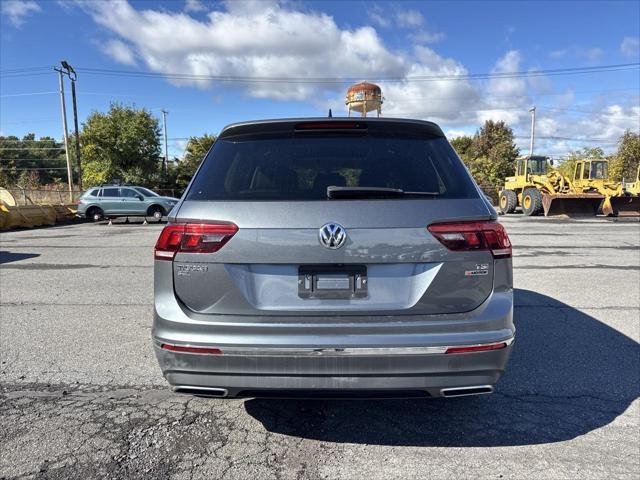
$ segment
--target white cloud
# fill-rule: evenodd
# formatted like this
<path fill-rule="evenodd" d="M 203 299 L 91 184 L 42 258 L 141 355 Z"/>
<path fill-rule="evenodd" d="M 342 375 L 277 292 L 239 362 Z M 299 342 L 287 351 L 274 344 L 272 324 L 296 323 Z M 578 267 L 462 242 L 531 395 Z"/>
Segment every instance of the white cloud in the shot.
<path fill-rule="evenodd" d="M 410 34 L 409 37 L 413 42 L 420 44 L 432 44 L 437 43 L 443 40 L 447 36 L 442 32 L 431 32 L 424 30 L 420 30 Z"/>
<path fill-rule="evenodd" d="M 148 3 L 136 8 L 123 0 L 112 2 L 100 1 L 81 4 L 97 23 L 112 33 L 114 38 L 104 47 L 112 57 L 124 64 L 136 63 L 142 70 L 162 73 L 230 77 L 304 77 L 378 79 L 384 95 L 383 116 L 420 118 L 436 121 L 448 132 L 474 132 L 485 119 L 505 120 L 518 135 L 528 136 L 530 117 L 528 108 L 539 101 L 538 130 L 550 136 L 582 137 L 588 135 L 615 139 L 624 129 L 638 126 L 638 101 L 609 100 L 594 107 L 599 114 L 580 115 L 561 110 L 576 105 L 573 91 L 558 92 L 549 77 L 492 78 L 484 81 L 466 79 L 467 68 L 455 58 L 444 57 L 419 41 L 406 50 L 390 48 L 372 26 L 342 28 L 330 15 L 310 10 L 299 10 L 298 3 L 270 1 L 227 2 L 197 19 L 185 13 L 152 7 Z M 346 113 L 344 102 L 345 85 L 338 83 L 317 83 L 265 81 L 227 83 L 252 97 L 304 102 L 316 106 L 323 116 L 330 106 L 336 116 Z M 528 69 L 519 50 L 509 50 L 497 60 L 492 70 L 496 73 L 520 72 Z M 178 79 L 169 79 L 173 84 L 213 90 L 208 95 L 219 96 L 221 92 L 216 87 L 222 82 L 196 78 Z M 395 15 L 385 13 L 375 5 L 371 11 L 395 23 Z M 556 149 L 557 141 L 546 143 L 541 142 L 539 152 Z M 419 35 L 423 27 L 405 33 Z M 450 79 L 424 78 L 444 75 Z M 521 146 L 527 150 L 527 140 L 523 138 Z"/>
<path fill-rule="evenodd" d="M 423 118 L 445 123 L 461 125 L 475 122 L 475 115 L 474 108 L 479 104 L 480 96 L 478 91 L 468 80 L 421 80 L 416 77 L 449 76 L 463 76 L 468 74 L 467 70 L 458 62 L 452 59 L 443 58 L 431 49 L 423 46 L 417 46 L 414 51 L 416 62 L 412 63 L 404 81 L 396 82 L 380 82 L 386 101 L 383 107 L 383 111 L 386 116 Z"/>
<path fill-rule="evenodd" d="M 396 14 L 395 18 L 397 26 L 404 28 L 417 28 L 421 26 L 424 22 L 424 17 L 419 11 L 415 10 L 399 10 Z"/>
<path fill-rule="evenodd" d="M 466 136 L 472 136 L 475 134 L 475 130 L 471 129 L 445 129 L 444 132 L 447 138 L 450 140 L 461 137 Z"/>
<path fill-rule="evenodd" d="M 194 13 L 207 11 L 209 9 L 199 0 L 186 0 L 185 3 L 184 11 L 187 12 L 194 12 Z"/>
<path fill-rule="evenodd" d="M 590 60 L 588 61 L 594 62 L 602 59 L 605 53 L 603 49 L 598 47 L 593 47 L 587 48 L 573 45 L 571 46 L 551 51 L 548 56 L 553 59 L 561 59 L 570 56 Z"/>
<path fill-rule="evenodd" d="M 620 50 L 623 55 L 629 57 L 635 58 L 637 60 L 640 55 L 640 38 L 636 37 L 625 36 L 620 46 Z"/>
<path fill-rule="evenodd" d="M 579 52 L 579 56 L 582 56 L 587 59 L 591 61 L 596 61 L 602 59 L 604 56 L 604 52 L 601 48 L 595 47 L 594 48 L 590 48 Z"/>
<path fill-rule="evenodd" d="M 527 81 L 528 85 L 532 91 L 532 93 L 539 94 L 545 94 L 553 92 L 554 87 L 550 77 L 545 75 L 541 75 L 536 69 L 529 69 L 531 76 L 527 77 Z"/>
<path fill-rule="evenodd" d="M 120 63 L 128 65 L 134 65 L 136 64 L 134 52 L 124 42 L 117 40 L 109 40 L 101 49 L 108 55 Z"/>
<path fill-rule="evenodd" d="M 378 4 L 374 4 L 367 12 L 368 18 L 375 24 L 383 28 L 387 28 L 394 26 L 404 29 L 417 29 L 423 26 L 425 22 L 424 17 L 420 11 L 413 9 L 388 9 L 384 9 Z"/>
<path fill-rule="evenodd" d="M 489 120 L 504 121 L 511 124 L 517 124 L 523 117 L 528 116 L 529 100 L 526 79 L 522 77 L 493 77 L 489 81 L 485 94 L 484 108 L 478 112 L 478 119 L 479 123 Z M 510 50 L 497 61 L 492 73 L 506 74 L 520 71 L 521 55 L 518 50 Z"/>
<path fill-rule="evenodd" d="M 181 73 L 210 76 L 274 77 L 301 76 L 317 77 L 356 76 L 403 76 L 406 70 L 404 57 L 388 50 L 375 30 L 367 26 L 354 29 L 340 29 L 331 16 L 322 13 L 294 11 L 274 2 L 229 2 L 225 11 L 212 11 L 205 20 L 198 20 L 185 14 L 159 10 L 136 10 L 126 1 L 109 2 L 100 1 L 83 5 L 97 23 L 107 28 L 134 49 L 137 57 L 152 71 L 177 74 Z M 246 85 L 247 92 L 254 97 L 301 100 L 318 94 L 318 86 L 307 83 L 262 82 Z M 196 79 L 173 80 L 175 84 L 211 87 L 211 81 Z M 176 32 L 180 32 L 180 40 L 176 41 Z"/>
<path fill-rule="evenodd" d="M 375 4 L 368 10 L 367 14 L 370 20 L 371 20 L 377 25 L 384 28 L 388 28 L 392 23 L 390 19 L 386 15 L 382 8 L 379 5 Z"/>
<path fill-rule="evenodd" d="M 1 11 L 2 15 L 7 17 L 12 24 L 16 27 L 20 27 L 25 21 L 26 17 L 33 13 L 41 12 L 41 7 L 33 0 L 3 0 L 1 3 Z"/>
<path fill-rule="evenodd" d="M 640 105 L 634 105 L 628 106 L 617 104 L 611 104 L 603 107 L 599 113 L 586 116 L 578 122 L 570 126 L 570 131 L 585 138 L 604 139 L 610 141 L 616 141 L 623 133 L 627 128 L 640 133 Z"/>
<path fill-rule="evenodd" d="M 549 57 L 554 59 L 558 59 L 562 58 L 567 54 L 569 50 L 566 48 L 562 49 L 560 49 L 554 50 L 549 53 Z"/>

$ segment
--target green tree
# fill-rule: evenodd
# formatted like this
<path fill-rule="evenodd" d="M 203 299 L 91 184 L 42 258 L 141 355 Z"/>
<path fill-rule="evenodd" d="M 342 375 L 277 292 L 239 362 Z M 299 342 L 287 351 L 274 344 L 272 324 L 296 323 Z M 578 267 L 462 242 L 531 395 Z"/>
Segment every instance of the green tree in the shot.
<path fill-rule="evenodd" d="M 604 151 L 599 147 L 584 147 L 581 149 L 570 152 L 570 153 L 566 159 L 562 161 L 557 168 L 564 176 L 573 179 L 575 165 L 578 160 L 597 159 L 605 158 Z"/>
<path fill-rule="evenodd" d="M 466 154 L 462 157 L 474 177 L 480 186 L 486 193 L 495 197 L 498 189 L 503 182 L 505 177 L 513 174 L 515 167 L 515 161 L 520 153 L 514 142 L 513 130 L 502 121 L 496 122 L 488 119 L 474 136 Z M 465 140 L 463 146 L 468 142 Z"/>
<path fill-rule="evenodd" d="M 158 121 L 149 111 L 112 103 L 107 113 L 93 112 L 83 125 L 81 136 L 81 156 L 83 168 L 83 180 L 86 187 L 111 181 L 117 178 L 127 183 L 147 184 L 157 180 L 160 154 L 160 130 Z"/>
<path fill-rule="evenodd" d="M 618 149 L 610 161 L 610 166 L 609 171 L 611 179 L 618 181 L 634 182 L 635 181 L 640 161 L 640 134 L 628 130 L 619 138 Z"/>
<path fill-rule="evenodd" d="M 216 140 L 216 136 L 212 134 L 205 134 L 199 137 L 190 137 L 187 144 L 183 158 L 177 164 L 174 168 L 175 185 L 179 190 L 184 191 L 208 151 Z"/>
<path fill-rule="evenodd" d="M 64 158 L 64 148 L 51 137 L 42 137 L 38 140 L 32 132 L 20 138 L 13 136 L 0 136 L 0 186 L 28 186 L 35 187 L 34 183 L 45 184 L 66 183 L 66 164 Z"/>
<path fill-rule="evenodd" d="M 463 160 L 467 160 L 471 153 L 473 142 L 473 137 L 469 136 L 459 136 L 461 137 L 454 138 L 449 141 L 458 154 Z"/>

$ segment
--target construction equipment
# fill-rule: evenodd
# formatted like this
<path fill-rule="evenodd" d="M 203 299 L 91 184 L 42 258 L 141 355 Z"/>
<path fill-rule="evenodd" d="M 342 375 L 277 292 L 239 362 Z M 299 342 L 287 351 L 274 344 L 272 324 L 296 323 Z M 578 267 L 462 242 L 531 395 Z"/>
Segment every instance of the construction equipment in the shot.
<path fill-rule="evenodd" d="M 639 164 L 635 180 L 633 183 L 630 183 L 626 184 L 625 190 L 629 193 L 635 196 L 640 196 L 640 166 Z"/>
<path fill-rule="evenodd" d="M 640 198 L 634 195 L 625 188 L 621 182 L 614 182 L 609 179 L 608 170 L 608 161 L 605 159 L 589 159 L 576 161 L 572 183 L 574 192 L 581 194 L 598 193 L 604 197 L 601 207 L 602 213 L 608 216 L 640 216 Z"/>
<path fill-rule="evenodd" d="M 506 178 L 503 190 L 499 194 L 499 204 L 502 214 L 514 213 L 517 207 L 521 207 L 524 214 L 528 216 L 533 216 L 543 214 L 547 216 L 561 215 L 576 216 L 588 215 L 595 216 L 604 198 L 601 194 L 592 192 L 584 193 L 575 191 L 571 181 L 557 170 L 551 169 L 552 162 L 547 156 L 526 156 L 517 158 L 516 171 L 514 176 Z"/>
<path fill-rule="evenodd" d="M 57 222 L 65 221 L 75 217 L 75 206 L 69 205 L 53 205 L 49 204 L 41 205 L 34 204 L 26 205 L 17 205 L 14 196 L 7 190 L 0 187 L 0 230 L 5 230 L 11 228 L 21 228 L 45 225 L 53 225 Z"/>

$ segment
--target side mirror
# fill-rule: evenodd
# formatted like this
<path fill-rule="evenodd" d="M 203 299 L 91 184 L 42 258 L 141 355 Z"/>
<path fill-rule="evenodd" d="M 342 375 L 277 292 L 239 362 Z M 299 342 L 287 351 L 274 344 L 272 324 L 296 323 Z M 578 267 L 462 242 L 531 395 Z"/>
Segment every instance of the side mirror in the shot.
<path fill-rule="evenodd" d="M 144 201 L 144 197 L 142 195 L 138 195 L 136 196 L 140 201 Z"/>
<path fill-rule="evenodd" d="M 551 159 L 550 158 L 549 163 L 552 167 L 554 165 L 554 161 L 555 160 Z"/>

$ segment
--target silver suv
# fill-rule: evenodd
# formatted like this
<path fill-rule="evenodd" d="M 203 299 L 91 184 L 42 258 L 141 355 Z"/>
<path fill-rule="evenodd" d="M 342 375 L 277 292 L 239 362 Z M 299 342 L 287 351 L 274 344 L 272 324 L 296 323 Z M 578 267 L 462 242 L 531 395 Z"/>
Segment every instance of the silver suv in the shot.
<path fill-rule="evenodd" d="M 104 186 L 91 188 L 82 195 L 78 203 L 77 210 L 78 216 L 96 221 L 106 218 L 137 216 L 152 217 L 159 222 L 178 202 L 177 198 L 161 196 L 145 187 L 125 185 L 102 185 Z"/>
<path fill-rule="evenodd" d="M 155 249 L 155 311 L 152 335 L 155 351 L 164 376 L 176 391 L 217 397 L 438 397 L 490 393 L 505 368 L 514 338 L 511 245 L 503 226 L 437 125 L 424 121 L 380 119 L 288 119 L 235 124 L 225 128 L 207 155 L 158 240 Z"/>

